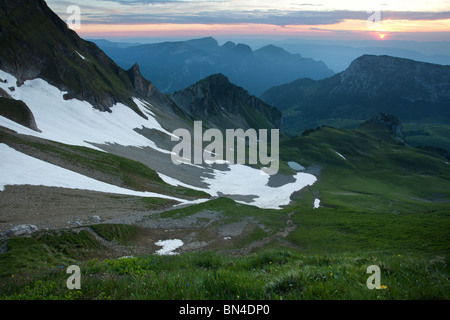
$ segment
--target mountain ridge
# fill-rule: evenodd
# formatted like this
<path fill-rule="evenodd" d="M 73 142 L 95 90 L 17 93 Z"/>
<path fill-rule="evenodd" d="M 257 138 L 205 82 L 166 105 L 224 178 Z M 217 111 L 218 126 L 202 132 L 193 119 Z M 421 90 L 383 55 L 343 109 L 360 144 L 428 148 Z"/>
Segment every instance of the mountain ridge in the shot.
<path fill-rule="evenodd" d="M 245 44 L 228 41 L 221 46 L 214 37 L 207 37 L 193 40 L 154 43 L 124 48 L 107 44 L 103 41 L 96 40 L 99 46 L 123 68 L 128 68 L 135 63 L 139 63 L 144 76 L 149 77 L 162 92 L 171 93 L 181 90 L 211 75 L 221 73 L 225 75 L 235 84 L 244 88 L 252 94 L 258 96 L 267 89 L 275 85 L 306 76 L 316 79 L 321 79 L 334 74 L 323 62 L 303 57 L 299 54 L 291 54 L 280 48 L 270 46 L 256 50 Z"/>
<path fill-rule="evenodd" d="M 381 112 L 393 114 L 405 122 L 437 122 L 450 123 L 450 67 L 415 61 L 408 59 L 386 56 L 364 55 L 357 59 L 344 71 L 329 78 L 317 81 L 310 79 L 299 79 L 291 83 L 269 89 L 260 97 L 267 103 L 283 111 L 285 128 L 293 133 L 316 126 L 318 122 L 327 119 L 338 119 L 365 120 Z"/>

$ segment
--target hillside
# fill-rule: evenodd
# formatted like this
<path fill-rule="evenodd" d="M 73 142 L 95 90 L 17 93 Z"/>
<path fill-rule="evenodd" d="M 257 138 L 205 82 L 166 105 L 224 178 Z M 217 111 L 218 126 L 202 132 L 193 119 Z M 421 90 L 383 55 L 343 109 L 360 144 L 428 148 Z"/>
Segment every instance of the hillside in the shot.
<path fill-rule="evenodd" d="M 233 83 L 225 75 L 215 74 L 171 95 L 161 93 L 142 76 L 138 64 L 124 71 L 96 47 L 80 39 L 40 0 L 19 1 L 2 0 L 0 16 L 0 80 L 0 300 L 119 300 L 142 299 L 186 301 L 192 299 L 224 300 L 427 299 L 449 299 L 450 166 L 446 156 L 429 148 L 415 148 L 406 143 L 405 125 L 394 115 L 385 112 L 364 119 L 355 130 L 316 126 L 293 138 L 280 133 L 279 158 L 268 161 L 279 164 L 279 171 L 271 176 L 261 170 L 261 164 L 235 164 L 225 161 L 192 163 L 184 154 L 182 163 L 174 163 L 172 157 L 180 140 L 174 133 L 177 128 L 194 132 L 194 120 L 202 120 L 211 127 L 276 128 L 282 125 L 280 112 Z M 320 81 L 303 80 L 304 96 L 331 95 L 325 89 L 334 88 L 346 97 L 363 92 L 382 96 L 395 82 L 385 86 L 357 71 Z M 439 112 L 439 102 L 449 94 L 435 89 L 447 79 L 445 74 L 435 87 L 406 92 L 417 101 L 431 102 Z M 367 286 L 368 270 L 373 264 L 380 267 L 382 285 L 374 291 Z M 68 287 L 68 266 L 81 268 L 81 289 L 73 290 Z M 197 141 L 194 136 L 185 149 L 202 150 L 206 143 Z M 226 48 L 250 53 L 249 47 L 228 43 Z M 204 47 L 205 39 L 188 42 L 190 47 Z M 286 54 L 270 46 L 264 54 Z M 168 316 L 180 310 L 172 307 L 164 310 Z M 208 39 L 206 45 L 216 49 L 215 40 Z M 372 56 L 353 66 L 358 70 Z"/>
<path fill-rule="evenodd" d="M 0 117 L 2 156 L 6 158 L 1 168 L 0 185 L 3 196 L 9 199 L 12 208 L 25 211 L 28 203 L 21 203 L 22 194 L 32 191 L 39 203 L 45 204 L 46 188 L 64 188 L 70 194 L 78 195 L 81 189 L 85 198 L 88 192 L 99 192 L 99 198 L 106 199 L 112 194 L 173 200 L 178 203 L 188 203 L 225 195 L 238 201 L 263 207 L 277 208 L 288 202 L 290 194 L 310 180 L 288 171 L 291 180 L 272 188 L 267 185 L 268 177 L 257 177 L 258 168 L 243 166 L 229 167 L 225 165 L 183 163 L 176 166 L 171 159 L 172 151 L 177 144 L 172 132 L 180 128 L 193 132 L 193 116 L 177 106 L 169 96 L 162 94 L 143 77 L 137 64 L 126 71 L 119 67 L 94 45 L 82 40 L 40 0 L 24 2 L 2 2 L 3 11 L 2 29 L 6 36 L 1 39 L 7 43 L 10 60 L 2 60 L 0 75 Z M 231 99 L 221 101 L 227 104 L 228 116 L 232 121 L 220 124 L 235 126 L 239 124 L 255 127 L 273 128 L 280 124 L 280 113 L 219 76 L 215 85 L 212 77 L 203 82 L 212 84 L 207 91 L 195 93 L 190 97 L 194 100 L 202 100 L 202 94 L 207 94 L 213 99 L 228 98 L 221 85 L 225 84 Z M 35 24 L 44 35 L 38 44 L 35 35 L 25 36 Z M 5 219 L 1 224 L 1 230 L 7 230 L 15 222 Z M 57 211 L 60 202 L 48 202 L 48 211 Z M 198 113 L 199 120 L 210 121 L 207 113 Z M 68 54 L 51 53 L 53 46 Z M 105 97 L 110 106 L 96 103 Z M 247 188 L 249 181 L 259 188 L 253 190 Z M 102 157 L 95 152 L 105 152 L 112 158 Z M 80 215 L 82 201 L 74 212 Z M 85 46 L 93 47 L 93 53 L 84 50 Z M 33 186 L 33 191 L 28 190 L 22 185 Z M 232 186 L 228 185 L 229 181 L 239 181 Z M 78 59 L 79 64 L 75 66 L 72 59 Z M 264 196 L 267 191 L 271 191 L 271 197 Z M 76 96 L 79 89 L 84 97 Z M 35 72 L 24 76 L 30 69 Z M 97 88 L 106 88 L 107 92 Z"/>
<path fill-rule="evenodd" d="M 164 299 L 262 299 L 266 300 L 331 299 L 448 299 L 447 239 L 449 226 L 448 207 L 450 173 L 448 163 L 430 153 L 405 146 L 390 137 L 390 129 L 379 124 L 356 130 L 344 130 L 325 127 L 295 139 L 287 139 L 282 142 L 283 159 L 300 163 L 320 178 L 317 183 L 294 194 L 292 203 L 281 210 L 272 210 L 242 205 L 226 198 L 214 199 L 204 203 L 153 214 L 129 225 L 92 222 L 88 225 L 57 233 L 41 231 L 24 238 L 17 237 L 9 239 L 7 252 L 0 255 L 0 262 L 9 268 L 1 270 L 5 285 L 0 297 L 14 299 L 47 298 L 54 299 L 125 299 L 134 298 L 155 300 Z M 76 262 L 83 270 L 83 289 L 73 292 L 58 284 L 66 280 L 65 267 Z M 368 290 L 366 268 L 373 264 L 382 266 L 382 284 L 385 290 Z M 161 247 L 155 244 L 161 239 L 179 239 L 182 245 L 174 249 L 175 255 L 159 254 Z M 25 288 L 19 277 L 31 278 L 31 284 Z M 31 261 L 40 268 L 38 272 L 29 269 Z M 40 253 L 39 259 L 33 258 L 31 251 Z M 314 205 L 316 199 L 320 200 L 320 205 Z"/>

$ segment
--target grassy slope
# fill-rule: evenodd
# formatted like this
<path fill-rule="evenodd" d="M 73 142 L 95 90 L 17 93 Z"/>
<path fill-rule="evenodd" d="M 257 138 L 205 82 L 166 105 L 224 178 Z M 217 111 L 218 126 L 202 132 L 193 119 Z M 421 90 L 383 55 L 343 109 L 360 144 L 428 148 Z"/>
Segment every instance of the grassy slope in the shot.
<path fill-rule="evenodd" d="M 434 146 L 442 148 L 450 152 L 450 125 L 442 124 L 404 124 L 403 129 L 407 140 L 411 145 L 416 146 Z"/>
<path fill-rule="evenodd" d="M 403 123 L 403 131 L 405 135 L 407 143 L 414 147 L 423 146 L 435 146 L 446 150 L 450 153 L 450 125 L 439 123 Z M 312 127 L 319 127 L 323 125 L 345 129 L 354 129 L 358 128 L 360 124 L 366 120 L 344 119 L 330 118 L 316 121 Z M 303 130 L 296 130 L 288 129 L 287 132 L 292 135 L 300 135 Z"/>
<path fill-rule="evenodd" d="M 321 168 L 317 184 L 296 194 L 293 203 L 281 211 L 244 207 L 228 200 L 221 199 L 161 214 L 179 219 L 207 209 L 221 210 L 227 218 L 220 223 L 231 223 L 242 217 L 252 216 L 276 231 L 286 224 L 281 218 L 292 212 L 297 228 L 285 239 L 276 239 L 248 256 L 234 257 L 219 252 L 191 253 L 168 257 L 152 255 L 119 260 L 89 259 L 103 248 L 86 234 L 70 237 L 63 235 L 47 238 L 13 239 L 7 244 L 10 250 L 0 256 L 0 265 L 8 267 L 2 269 L 1 298 L 122 299 L 396 299 L 449 299 L 449 229 L 450 171 L 444 161 L 426 152 L 397 144 L 383 132 L 368 132 L 323 128 L 304 137 L 282 141 L 281 152 L 284 161 L 296 161 L 307 167 Z M 74 292 L 67 290 L 65 269 L 69 263 L 80 263 L 83 279 L 82 290 Z M 383 290 L 370 290 L 366 288 L 367 267 L 371 265 L 381 266 Z M 134 231 L 129 229 L 104 227 L 99 233 L 126 245 Z M 322 207 L 314 210 L 312 205 L 315 198 L 320 198 Z M 260 239 L 262 234 L 249 235 L 246 243 Z M 41 269 L 23 270 L 23 266 L 32 266 L 33 260 Z M 345 156 L 347 161 L 338 156 L 335 151 Z"/>

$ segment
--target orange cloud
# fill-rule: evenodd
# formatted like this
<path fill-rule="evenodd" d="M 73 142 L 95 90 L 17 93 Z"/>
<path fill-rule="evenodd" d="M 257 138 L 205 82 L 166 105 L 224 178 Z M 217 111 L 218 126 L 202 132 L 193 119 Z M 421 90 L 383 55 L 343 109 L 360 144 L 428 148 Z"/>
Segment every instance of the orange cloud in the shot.
<path fill-rule="evenodd" d="M 269 24 L 242 23 L 234 24 L 82 24 L 81 29 L 76 31 L 83 37 L 104 36 L 135 37 L 156 37 L 179 36 L 194 36 L 237 35 L 241 34 L 254 35 L 326 35 L 338 32 L 372 33 L 376 32 L 384 34 L 392 33 L 413 32 L 417 33 L 430 32 L 450 32 L 450 19 L 444 20 L 384 20 L 378 25 L 368 25 L 366 20 L 346 20 L 335 24 L 319 25 L 291 25 L 281 26 Z"/>

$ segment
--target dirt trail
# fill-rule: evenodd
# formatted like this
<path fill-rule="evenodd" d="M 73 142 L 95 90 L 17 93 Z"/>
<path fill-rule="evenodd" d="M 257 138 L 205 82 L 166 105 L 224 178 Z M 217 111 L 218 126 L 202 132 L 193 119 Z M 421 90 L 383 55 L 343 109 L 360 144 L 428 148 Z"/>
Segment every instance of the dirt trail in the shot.
<path fill-rule="evenodd" d="M 246 255 L 250 253 L 257 248 L 264 247 L 272 241 L 276 239 L 282 240 L 288 236 L 292 232 L 297 229 L 298 226 L 293 221 L 292 217 L 294 213 L 290 212 L 287 217 L 286 227 L 278 232 L 261 240 L 253 242 L 248 245 L 241 248 L 232 252 L 238 255 Z"/>
<path fill-rule="evenodd" d="M 35 225 L 39 230 L 72 228 L 82 225 L 87 225 L 100 222 L 93 217 L 99 217 L 101 222 L 114 221 L 125 224 L 131 224 L 145 216 L 168 209 L 171 205 L 165 206 L 150 208 L 138 197 L 107 194 L 97 192 L 49 187 L 24 185 L 22 186 L 6 186 L 5 190 L 0 193 L 0 232 L 8 230 L 18 225 L 25 224 Z"/>

